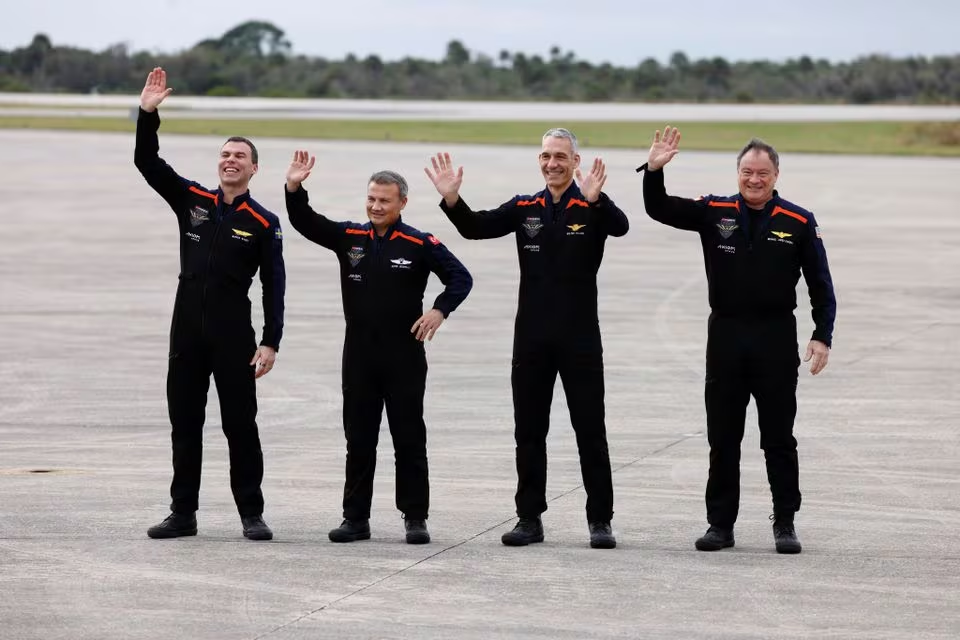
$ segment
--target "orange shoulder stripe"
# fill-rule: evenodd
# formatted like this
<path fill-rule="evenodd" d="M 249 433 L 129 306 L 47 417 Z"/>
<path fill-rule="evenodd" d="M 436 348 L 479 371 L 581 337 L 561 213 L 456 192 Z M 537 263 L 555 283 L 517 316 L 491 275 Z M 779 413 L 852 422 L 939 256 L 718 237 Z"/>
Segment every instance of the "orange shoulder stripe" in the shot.
<path fill-rule="evenodd" d="M 790 211 L 779 206 L 775 206 L 771 213 L 771 217 L 775 216 L 781 213 L 787 215 L 796 219 L 800 221 L 805 224 L 808 224 L 808 219 L 800 214 Z"/>
<path fill-rule="evenodd" d="M 255 211 L 249 206 L 247 202 L 243 202 L 242 204 L 237 207 L 237 211 L 246 210 L 266 228 L 269 228 L 269 222 L 262 216 Z"/>
<path fill-rule="evenodd" d="M 707 205 L 714 207 L 730 207 L 735 208 L 739 211 L 739 202 L 737 201 L 728 202 L 724 201 L 709 201 Z"/>
<path fill-rule="evenodd" d="M 423 245 L 423 241 L 415 237 L 407 235 L 398 231 L 394 231 L 389 240 L 399 237 L 419 245 Z"/>
<path fill-rule="evenodd" d="M 208 198 L 213 199 L 215 204 L 218 204 L 218 195 L 214 193 L 210 193 L 202 190 L 192 185 L 189 187 L 189 191 Z"/>
<path fill-rule="evenodd" d="M 545 199 L 542 197 L 531 200 L 521 200 L 517 202 L 517 206 L 531 206 L 537 204 L 542 205 L 540 206 L 545 206 Z"/>
<path fill-rule="evenodd" d="M 575 205 L 583 207 L 588 207 L 590 206 L 588 202 L 574 198 L 570 198 L 572 199 L 568 202 L 567 209 Z"/>
<path fill-rule="evenodd" d="M 345 230 L 346 234 L 359 235 L 368 235 L 373 238 L 373 230 L 367 230 L 347 228 Z"/>

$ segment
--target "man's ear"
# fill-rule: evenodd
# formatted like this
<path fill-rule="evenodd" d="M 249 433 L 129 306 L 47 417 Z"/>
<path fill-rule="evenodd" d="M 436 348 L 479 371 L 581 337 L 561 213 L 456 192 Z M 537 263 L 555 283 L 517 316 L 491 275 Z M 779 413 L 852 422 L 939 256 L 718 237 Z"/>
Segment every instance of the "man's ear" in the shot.
<path fill-rule="evenodd" d="M 404 209 L 408 201 L 408 197 L 405 197 L 401 199 L 400 206 L 400 210 Z"/>
<path fill-rule="evenodd" d="M 259 165 L 257 164 L 253 164 L 253 174 L 256 174 L 258 170 Z"/>

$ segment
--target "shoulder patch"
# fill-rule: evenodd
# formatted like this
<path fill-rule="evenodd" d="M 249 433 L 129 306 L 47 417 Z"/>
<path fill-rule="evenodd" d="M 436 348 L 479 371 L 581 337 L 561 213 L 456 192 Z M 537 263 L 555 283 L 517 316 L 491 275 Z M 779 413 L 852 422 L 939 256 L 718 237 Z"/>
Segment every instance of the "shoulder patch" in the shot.
<path fill-rule="evenodd" d="M 433 235 L 428 235 L 427 238 L 429 242 L 435 245 L 439 245 L 440 244 L 440 240 L 436 237 Z"/>

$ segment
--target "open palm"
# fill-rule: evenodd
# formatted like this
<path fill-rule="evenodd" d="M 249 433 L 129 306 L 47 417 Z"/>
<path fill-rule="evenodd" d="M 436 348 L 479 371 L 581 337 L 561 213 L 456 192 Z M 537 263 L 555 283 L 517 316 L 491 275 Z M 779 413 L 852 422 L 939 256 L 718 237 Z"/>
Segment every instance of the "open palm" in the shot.
<path fill-rule="evenodd" d="M 449 203 L 455 203 L 459 197 L 459 190 L 461 186 L 463 177 L 463 167 L 455 171 L 449 153 L 438 153 L 435 158 L 431 158 L 433 172 L 428 168 L 424 168 L 425 173 L 434 185 L 439 193 Z"/>
<path fill-rule="evenodd" d="M 141 108 L 145 111 L 150 112 L 154 111 L 173 90 L 167 87 L 166 73 L 161 67 L 155 67 L 148 75 L 140 97 L 140 102 Z"/>
<path fill-rule="evenodd" d="M 578 182 L 582 193 L 588 202 L 592 203 L 596 201 L 599 197 L 606 179 L 605 165 L 601 158 L 595 158 L 590 171 L 585 176 L 578 167 L 574 173 Z"/>
<path fill-rule="evenodd" d="M 296 191 L 300 184 L 309 177 L 315 163 L 315 156 L 311 156 L 306 150 L 298 150 L 294 152 L 292 161 L 287 170 L 286 177 L 287 184 L 290 191 Z"/>
<path fill-rule="evenodd" d="M 662 137 L 659 130 L 656 131 L 653 142 L 650 149 L 647 165 L 650 170 L 658 170 L 673 159 L 679 152 L 679 148 L 680 134 L 677 128 L 668 126 L 664 130 Z"/>

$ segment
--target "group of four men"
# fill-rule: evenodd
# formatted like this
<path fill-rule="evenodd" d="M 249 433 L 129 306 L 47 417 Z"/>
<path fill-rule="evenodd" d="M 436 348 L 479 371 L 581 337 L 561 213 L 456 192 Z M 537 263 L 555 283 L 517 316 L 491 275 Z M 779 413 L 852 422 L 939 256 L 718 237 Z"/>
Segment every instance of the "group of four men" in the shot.
<path fill-rule="evenodd" d="M 775 190 L 779 161 L 775 149 L 755 139 L 738 155 L 739 194 L 690 200 L 666 195 L 662 168 L 678 153 L 679 131 L 670 127 L 655 136 L 643 174 L 646 213 L 659 222 L 700 233 L 709 285 L 710 312 L 705 393 L 710 460 L 706 498 L 709 529 L 695 544 L 701 551 L 731 547 L 739 502 L 740 447 L 749 395 L 755 398 L 773 501 L 775 546 L 780 553 L 800 552 L 793 516 L 800 506 L 796 441 L 793 436 L 799 361 L 795 318 L 796 286 L 802 271 L 809 287 L 816 329 L 805 354 L 815 375 L 827 364 L 837 306 L 819 229 L 811 213 L 781 198 Z M 181 177 L 159 157 L 157 106 L 170 94 L 163 69 L 150 72 L 141 96 L 135 155 L 137 169 L 177 214 L 181 236 L 181 271 L 171 331 L 167 390 L 173 449 L 172 514 L 147 532 L 153 539 L 196 535 L 203 421 L 211 373 L 216 383 L 230 455 L 231 486 L 246 538 L 268 541 L 274 535 L 263 519 L 262 454 L 256 423 L 256 379 L 272 370 L 282 335 L 285 277 L 279 219 L 251 198 L 247 187 L 258 166 L 257 148 L 246 138 L 232 137 L 220 148 L 219 187 L 213 191 Z M 491 211 L 473 211 L 460 196 L 463 168 L 455 169 L 449 154 L 438 154 L 425 171 L 442 197 L 441 208 L 464 238 L 483 239 L 515 235 L 521 274 L 512 363 L 517 475 L 516 526 L 501 537 L 504 545 L 521 546 L 544 541 L 541 515 L 546 509 L 546 441 L 553 390 L 558 373 L 565 391 L 580 456 L 591 548 L 613 548 L 613 487 L 605 424 L 603 360 L 597 308 L 597 276 L 607 237 L 627 234 L 628 217 L 601 191 L 608 175 L 600 158 L 582 175 L 576 137 L 566 129 L 551 129 L 544 135 L 539 160 L 547 188 L 533 195 L 519 195 Z M 409 187 L 403 177 L 393 171 L 377 171 L 368 182 L 365 224 L 332 221 L 311 209 L 304 186 L 316 160 L 305 151 L 296 151 L 286 174 L 286 206 L 292 226 L 306 238 L 334 252 L 339 262 L 346 331 L 342 363 L 343 419 L 347 448 L 342 524 L 328 533 L 333 542 L 349 542 L 370 538 L 369 520 L 381 417 L 385 406 L 396 457 L 396 506 L 403 514 L 407 543 L 428 543 L 429 488 L 423 404 L 427 367 L 423 345 L 469 294 L 473 280 L 464 265 L 435 237 L 407 225 L 401 218 Z M 263 293 L 264 327 L 259 347 L 252 327 L 248 289 L 259 270 Z M 421 302 L 431 272 L 446 286 L 425 314 Z"/>

